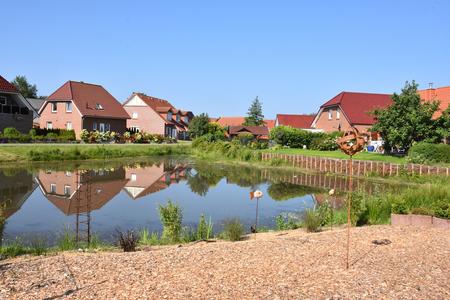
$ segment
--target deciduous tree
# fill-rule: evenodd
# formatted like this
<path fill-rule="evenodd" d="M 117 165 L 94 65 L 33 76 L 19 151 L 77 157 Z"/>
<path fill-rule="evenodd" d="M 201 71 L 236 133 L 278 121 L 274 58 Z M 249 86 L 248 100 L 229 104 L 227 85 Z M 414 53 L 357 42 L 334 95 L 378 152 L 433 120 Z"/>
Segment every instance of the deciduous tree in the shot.
<path fill-rule="evenodd" d="M 17 76 L 16 76 L 12 82 L 12 83 L 22 95 L 23 97 L 28 98 L 37 98 L 37 88 L 35 84 L 31 85 L 33 84 L 28 83 L 27 78 L 24 76 L 19 75 Z"/>

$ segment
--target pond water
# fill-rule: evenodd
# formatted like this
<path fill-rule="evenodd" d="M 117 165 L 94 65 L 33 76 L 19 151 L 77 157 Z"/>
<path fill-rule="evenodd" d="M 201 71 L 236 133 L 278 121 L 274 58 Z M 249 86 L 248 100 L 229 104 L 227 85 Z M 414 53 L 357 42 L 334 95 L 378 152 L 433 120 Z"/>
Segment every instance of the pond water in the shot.
<path fill-rule="evenodd" d="M 295 171 L 284 171 L 244 166 L 223 165 L 184 158 L 167 157 L 154 160 L 68 163 L 29 165 L 25 167 L 5 168 L 0 167 L 0 212 L 6 220 L 0 227 L 0 239 L 7 242 L 19 238 L 25 242 L 38 237 L 44 237 L 48 244 L 53 244 L 65 229 L 79 234 L 80 239 L 85 238 L 87 233 L 94 235 L 105 241 L 112 241 L 116 230 L 139 229 L 146 228 L 150 231 L 162 231 L 158 210 L 159 205 L 165 205 L 169 199 L 181 206 L 183 213 L 183 226 L 195 227 L 201 214 L 212 220 L 216 232 L 220 230 L 225 220 L 238 217 L 248 231 L 255 222 L 258 213 L 257 225 L 271 228 L 275 227 L 275 216 L 281 215 L 300 219 L 305 210 L 314 208 L 321 202 L 330 198 L 327 193 L 330 188 L 334 188 L 339 192 L 344 193 L 348 185 L 348 178 L 322 174 L 308 174 Z M 383 192 L 387 189 L 400 188 L 364 180 L 354 180 L 354 189 L 363 189 L 371 193 Z M 260 189 L 265 195 L 258 201 L 250 199 L 250 192 Z M 341 201 L 339 196 L 335 199 L 331 199 L 337 207 Z"/>

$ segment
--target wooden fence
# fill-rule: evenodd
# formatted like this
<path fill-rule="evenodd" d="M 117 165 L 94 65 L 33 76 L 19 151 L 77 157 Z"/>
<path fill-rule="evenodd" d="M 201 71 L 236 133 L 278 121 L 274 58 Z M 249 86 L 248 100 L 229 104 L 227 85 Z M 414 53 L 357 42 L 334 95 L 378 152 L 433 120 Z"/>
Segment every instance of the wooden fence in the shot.
<path fill-rule="evenodd" d="M 386 176 L 398 175 L 402 173 L 424 175 L 439 175 L 450 176 L 450 168 L 446 167 L 432 166 L 417 164 L 398 164 L 375 161 L 365 161 L 352 159 L 353 169 L 353 174 L 359 176 L 374 174 Z M 273 159 L 280 159 L 291 164 L 292 166 L 321 172 L 341 174 L 349 174 L 349 159 L 343 159 L 327 158 L 321 157 L 286 154 L 272 153 L 262 153 L 262 161 L 269 161 Z"/>

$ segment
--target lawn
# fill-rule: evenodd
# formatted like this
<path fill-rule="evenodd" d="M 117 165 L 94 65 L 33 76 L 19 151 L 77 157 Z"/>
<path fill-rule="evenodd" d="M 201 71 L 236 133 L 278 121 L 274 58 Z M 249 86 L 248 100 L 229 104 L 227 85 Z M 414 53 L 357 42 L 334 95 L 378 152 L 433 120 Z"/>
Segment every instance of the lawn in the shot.
<path fill-rule="evenodd" d="M 82 154 L 89 154 L 90 158 L 104 158 L 102 157 L 95 157 L 106 153 L 108 157 L 108 152 L 117 157 L 126 157 L 145 156 L 154 154 L 159 155 L 170 147 L 175 153 L 188 153 L 188 150 L 190 143 L 182 142 L 184 143 L 170 144 L 6 144 L 0 145 L 0 163 L 13 162 L 19 162 L 32 160 L 30 157 L 30 151 L 45 154 L 53 150 L 59 150 L 63 153 L 71 153 L 77 150 Z M 100 149 L 106 151 L 96 151 Z"/>
<path fill-rule="evenodd" d="M 287 148 L 288 149 L 270 150 L 265 151 L 268 152 L 273 153 L 292 154 L 308 156 L 314 156 L 331 158 L 346 159 L 349 157 L 340 151 L 320 151 L 316 150 Z M 399 157 L 390 155 L 386 155 L 375 153 L 366 152 L 362 152 L 352 157 L 358 160 L 379 161 L 402 164 L 407 163 L 406 158 L 404 157 Z"/>

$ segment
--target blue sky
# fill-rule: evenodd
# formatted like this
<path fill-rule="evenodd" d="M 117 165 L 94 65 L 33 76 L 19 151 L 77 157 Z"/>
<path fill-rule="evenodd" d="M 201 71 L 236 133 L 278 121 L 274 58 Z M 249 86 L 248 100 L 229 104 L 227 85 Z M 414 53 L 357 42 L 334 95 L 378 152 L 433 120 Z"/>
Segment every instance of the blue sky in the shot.
<path fill-rule="evenodd" d="M 432 81 L 436 87 L 450 85 L 450 17 L 450 1 L 442 0 L 414 1 L 192 1 L 8 1 L 1 4 L 3 21 L 0 74 L 10 80 L 20 73 L 37 85 L 41 95 L 48 95 L 69 79 L 101 84 L 122 103 L 132 91 L 141 91 L 153 96 L 170 100 L 175 106 L 196 112 L 208 112 L 210 116 L 244 115 L 256 95 L 262 100 L 265 117 L 274 118 L 276 113 L 315 113 L 321 104 L 342 91 L 359 91 L 388 93 L 400 90 L 406 80 L 415 79 L 423 89 Z"/>

